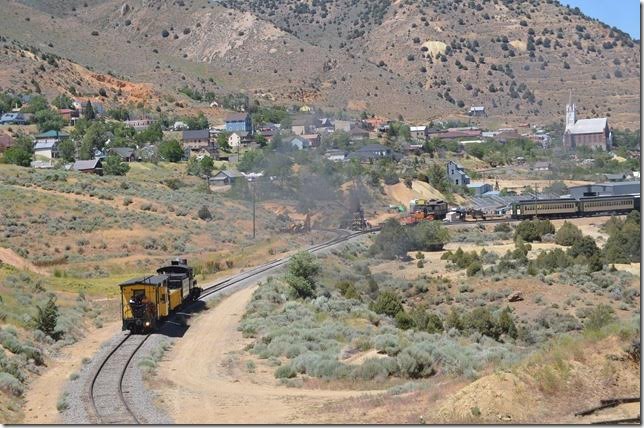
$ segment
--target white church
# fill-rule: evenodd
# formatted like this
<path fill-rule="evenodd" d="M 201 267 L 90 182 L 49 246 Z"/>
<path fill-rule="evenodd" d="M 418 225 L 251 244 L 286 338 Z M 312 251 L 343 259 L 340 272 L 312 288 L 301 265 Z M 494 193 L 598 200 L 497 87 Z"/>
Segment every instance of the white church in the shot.
<path fill-rule="evenodd" d="M 591 149 L 595 149 L 599 148 L 605 151 L 611 150 L 613 137 L 606 117 L 602 118 L 582 119 L 576 120 L 576 107 L 572 100 L 572 92 L 569 97 L 569 101 L 566 106 L 565 123 L 565 128 L 563 138 L 564 147 L 572 149 L 579 147 L 587 147 Z"/>

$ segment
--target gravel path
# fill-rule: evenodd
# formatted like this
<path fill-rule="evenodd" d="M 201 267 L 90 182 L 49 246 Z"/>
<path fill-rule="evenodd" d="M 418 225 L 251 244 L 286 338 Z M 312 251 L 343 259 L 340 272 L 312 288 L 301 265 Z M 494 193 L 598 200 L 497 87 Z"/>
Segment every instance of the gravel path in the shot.
<path fill-rule="evenodd" d="M 89 363 L 84 365 L 77 378 L 68 382 L 64 392 L 65 398 L 60 398 L 69 406 L 61 413 L 64 424 L 85 424 L 96 423 L 89 394 L 92 380 L 102 361 L 109 353 L 125 336 L 127 332 L 120 332 L 104 343 Z M 153 351 L 157 350 L 167 338 L 159 334 L 153 334 L 144 344 L 134 357 L 127 371 L 123 387 L 129 406 L 142 423 L 153 424 L 165 424 L 172 423 L 171 419 L 161 410 L 154 405 L 155 395 L 146 389 L 143 380 L 143 372 L 139 366 L 141 360 L 151 355 Z"/>

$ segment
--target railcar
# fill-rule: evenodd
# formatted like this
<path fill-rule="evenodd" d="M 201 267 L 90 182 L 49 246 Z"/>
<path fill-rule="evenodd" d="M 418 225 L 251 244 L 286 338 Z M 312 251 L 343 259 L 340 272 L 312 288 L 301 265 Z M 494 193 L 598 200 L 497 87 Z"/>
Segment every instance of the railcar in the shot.
<path fill-rule="evenodd" d="M 448 203 L 442 200 L 432 199 L 427 200 L 425 199 L 417 199 L 410 202 L 410 218 L 416 221 L 423 220 L 440 220 L 445 218 L 448 210 Z"/>
<path fill-rule="evenodd" d="M 586 197 L 579 199 L 552 199 L 519 201 L 512 204 L 512 209 L 511 218 L 515 219 L 540 218 L 559 218 L 589 216 L 604 214 L 626 214 L 631 211 L 640 209 L 640 197 L 636 195 L 624 195 L 622 196 L 608 196 Z"/>
<path fill-rule="evenodd" d="M 142 333 L 152 331 L 158 326 L 160 322 L 187 302 L 196 300 L 200 295 L 202 290 L 197 286 L 192 267 L 188 266 L 186 259 L 175 259 L 168 264 L 157 269 L 157 274 L 132 279 L 119 284 L 121 292 L 122 330 L 129 330 L 133 333 Z"/>

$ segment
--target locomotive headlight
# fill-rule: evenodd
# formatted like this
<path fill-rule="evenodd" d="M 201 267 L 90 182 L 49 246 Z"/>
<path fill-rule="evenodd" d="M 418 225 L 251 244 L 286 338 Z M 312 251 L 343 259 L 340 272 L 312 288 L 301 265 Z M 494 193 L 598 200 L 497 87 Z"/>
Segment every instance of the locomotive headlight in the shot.
<path fill-rule="evenodd" d="M 150 322 L 148 321 L 146 321 L 145 324 L 146 327 L 150 326 Z"/>

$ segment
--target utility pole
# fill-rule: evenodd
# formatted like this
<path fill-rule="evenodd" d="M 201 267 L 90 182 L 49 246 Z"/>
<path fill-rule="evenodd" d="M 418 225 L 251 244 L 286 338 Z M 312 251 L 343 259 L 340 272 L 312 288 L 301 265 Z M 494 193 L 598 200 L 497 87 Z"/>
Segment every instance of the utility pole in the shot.
<path fill-rule="evenodd" d="M 245 175 L 248 181 L 252 187 L 252 225 L 253 223 L 252 239 L 254 240 L 256 236 L 256 180 L 263 176 L 263 172 L 258 173 L 249 173 Z"/>
<path fill-rule="evenodd" d="M 256 183 L 252 182 L 253 191 L 252 204 L 252 217 L 253 229 L 252 236 L 253 240 L 255 239 L 256 235 Z"/>

